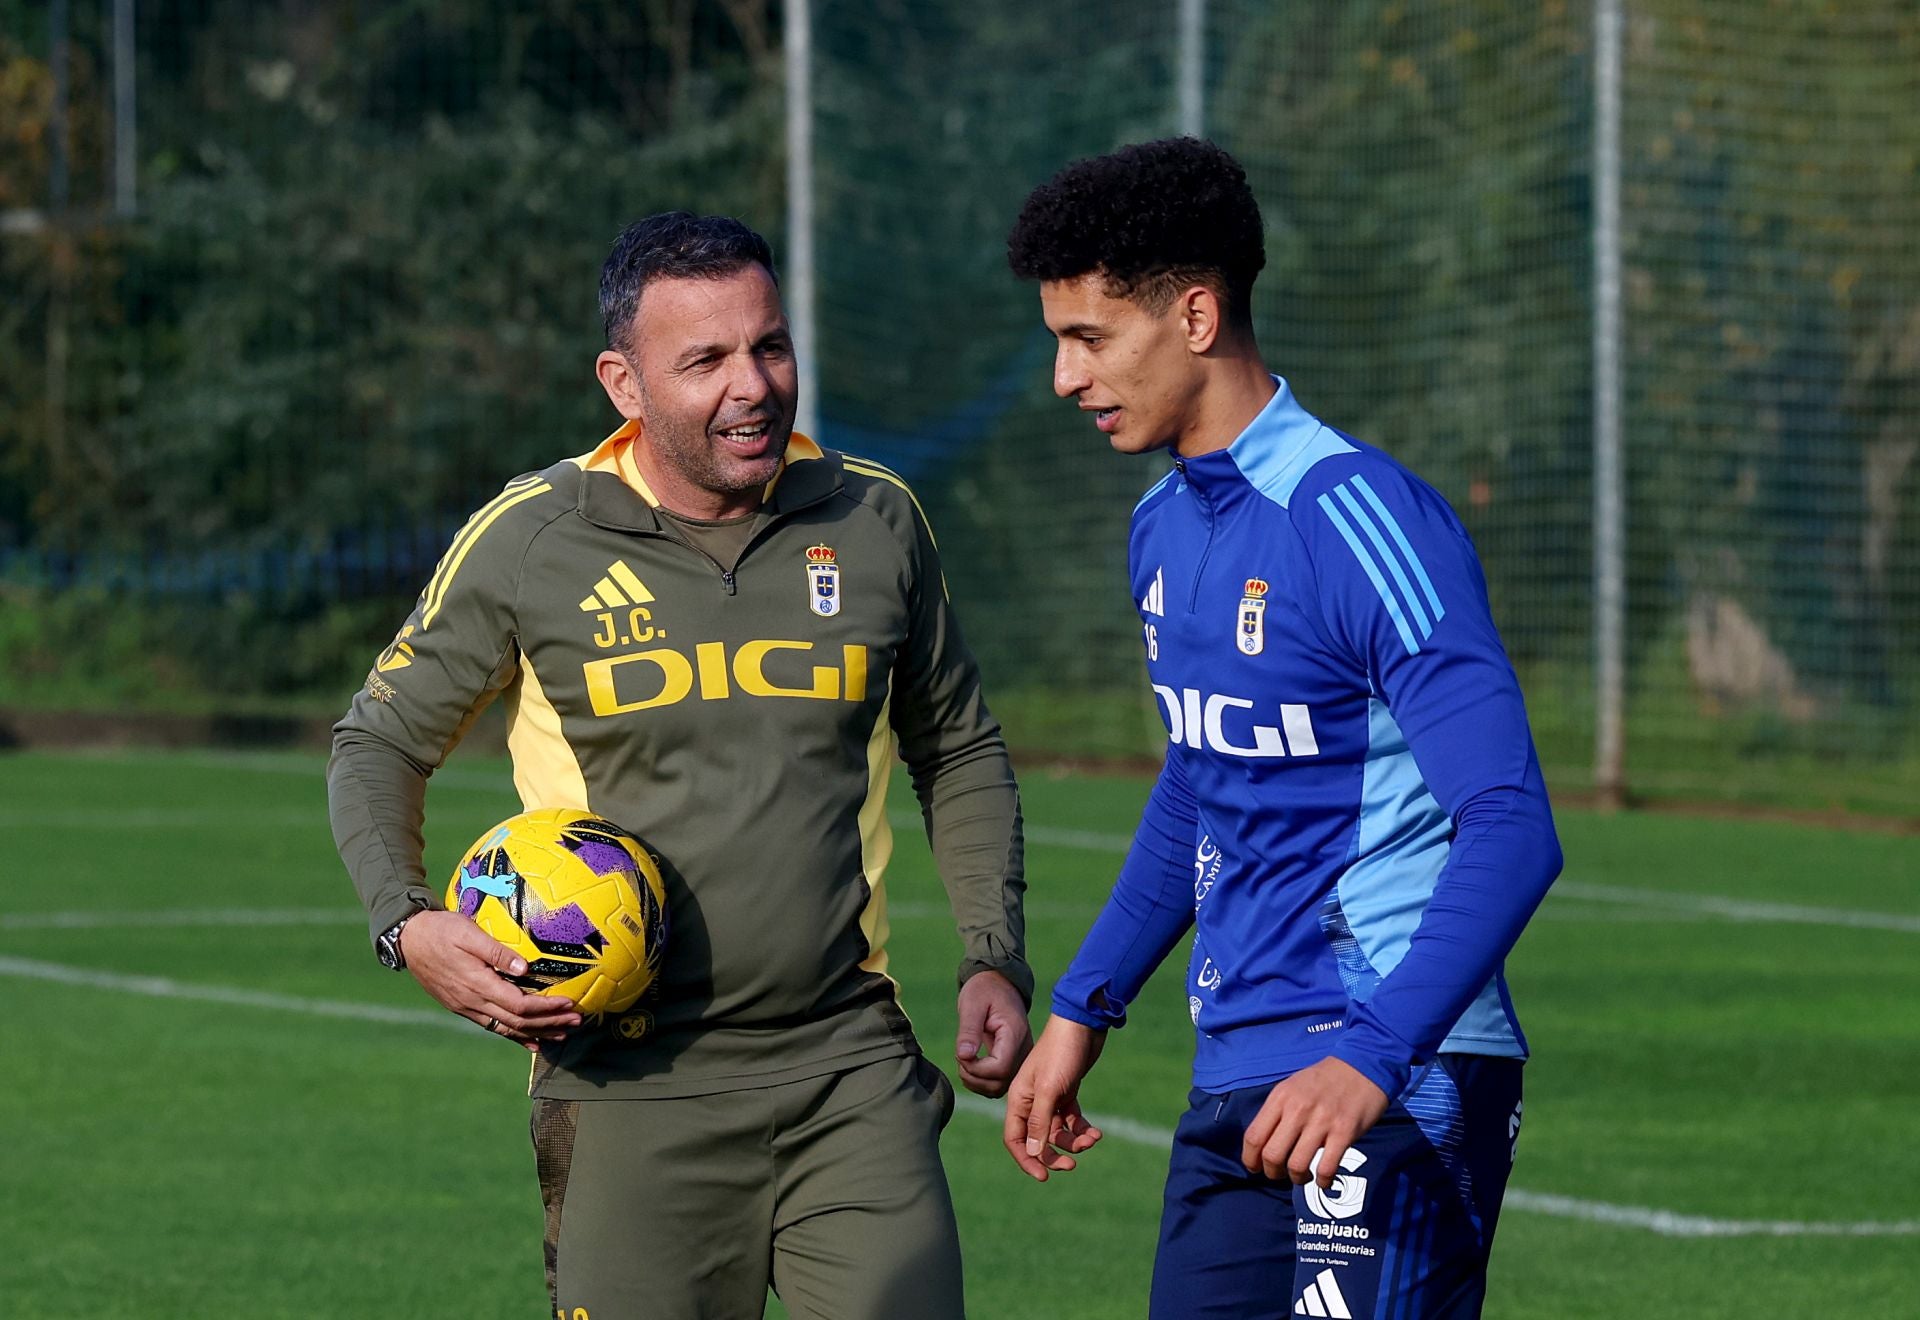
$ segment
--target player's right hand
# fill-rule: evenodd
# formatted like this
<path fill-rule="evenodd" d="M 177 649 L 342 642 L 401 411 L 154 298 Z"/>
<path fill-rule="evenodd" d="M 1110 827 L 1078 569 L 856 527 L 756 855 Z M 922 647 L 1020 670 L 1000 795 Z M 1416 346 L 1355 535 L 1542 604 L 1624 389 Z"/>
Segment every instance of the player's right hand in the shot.
<path fill-rule="evenodd" d="M 1003 1141 L 1016 1165 L 1037 1181 L 1046 1182 L 1051 1170 L 1068 1171 L 1077 1166 L 1076 1156 L 1090 1149 L 1103 1134 L 1084 1117 L 1077 1098 L 1078 1086 L 1097 1061 L 1107 1033 L 1054 1015 L 1008 1089 Z"/>
<path fill-rule="evenodd" d="M 571 999 L 526 992 L 505 978 L 525 974 L 527 964 L 514 951 L 486 934 L 471 919 L 454 912 L 429 908 L 411 917 L 401 931 L 401 951 L 406 967 L 427 993 L 449 1010 L 494 1033 L 515 1041 L 535 1053 L 541 1041 L 559 1041 L 582 1020 Z"/>

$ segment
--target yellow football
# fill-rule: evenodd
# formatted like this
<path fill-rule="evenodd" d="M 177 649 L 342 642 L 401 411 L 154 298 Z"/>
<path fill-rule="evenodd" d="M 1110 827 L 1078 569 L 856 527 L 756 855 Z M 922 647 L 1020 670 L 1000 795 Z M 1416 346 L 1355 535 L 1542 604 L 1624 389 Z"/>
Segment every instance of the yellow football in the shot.
<path fill-rule="evenodd" d="M 567 997 L 586 1015 L 623 1012 L 639 999 L 658 973 L 667 934 L 667 898 L 658 864 L 640 839 L 607 820 L 580 809 L 554 808 L 524 812 L 501 823 L 477 840 L 457 865 L 446 894 L 447 907 L 473 919 L 485 932 L 522 955 L 529 969 L 517 982 L 530 990 Z"/>

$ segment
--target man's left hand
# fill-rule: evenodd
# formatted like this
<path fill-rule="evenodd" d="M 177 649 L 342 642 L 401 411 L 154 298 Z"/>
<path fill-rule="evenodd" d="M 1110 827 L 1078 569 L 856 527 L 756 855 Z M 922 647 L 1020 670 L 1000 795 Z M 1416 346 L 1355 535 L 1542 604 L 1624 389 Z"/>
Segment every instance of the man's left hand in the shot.
<path fill-rule="evenodd" d="M 1032 1046 L 1033 1038 L 1025 1006 L 1015 986 L 998 972 L 981 971 L 968 978 L 959 992 L 956 1055 L 961 1081 L 971 1091 L 993 1099 L 1003 1095 Z"/>
<path fill-rule="evenodd" d="M 1285 1176 L 1295 1185 L 1303 1185 L 1312 1177 L 1322 1189 L 1330 1189 L 1346 1150 L 1378 1121 L 1389 1105 L 1389 1097 L 1365 1076 L 1341 1060 L 1329 1057 L 1277 1083 L 1244 1134 L 1242 1166 L 1276 1181 Z"/>

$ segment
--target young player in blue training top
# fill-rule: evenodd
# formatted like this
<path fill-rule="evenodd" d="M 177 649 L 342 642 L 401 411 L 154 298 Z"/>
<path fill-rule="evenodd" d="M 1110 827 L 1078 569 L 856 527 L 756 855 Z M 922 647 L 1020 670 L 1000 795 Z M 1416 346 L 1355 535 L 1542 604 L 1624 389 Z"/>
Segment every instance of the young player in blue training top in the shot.
<path fill-rule="evenodd" d="M 1502 962 L 1562 865 L 1519 687 L 1495 629 L 1474 547 L 1446 501 L 1391 457 L 1316 420 L 1263 362 L 1252 329 L 1250 290 L 1264 260 L 1261 217 L 1240 165 L 1217 146 L 1183 137 L 1074 163 L 1030 195 L 1008 241 L 1014 273 L 1039 282 L 1044 320 L 1057 339 L 1054 382 L 1124 454 L 1171 449 L 1174 464 L 1134 511 L 1128 562 L 1152 686 L 1168 729 L 1167 757 L 1111 896 L 1053 994 L 1052 1018 L 1010 1092 L 1004 1138 L 1015 1161 L 1036 1180 L 1068 1168 L 1101 1137 L 1079 1109 L 1079 1086 L 1150 973 L 1192 928 L 1187 997 L 1197 1036 L 1191 1103 L 1176 1132 L 1152 1285 L 1151 1316 L 1477 1317 L 1518 1128 L 1524 1039 L 1502 978 Z"/>

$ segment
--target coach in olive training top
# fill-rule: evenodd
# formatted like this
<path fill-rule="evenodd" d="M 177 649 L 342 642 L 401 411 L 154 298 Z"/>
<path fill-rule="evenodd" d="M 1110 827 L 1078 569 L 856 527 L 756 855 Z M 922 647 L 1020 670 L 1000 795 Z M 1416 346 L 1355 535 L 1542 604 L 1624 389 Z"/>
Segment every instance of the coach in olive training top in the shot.
<path fill-rule="evenodd" d="M 329 782 L 334 832 L 387 965 L 405 964 L 447 1008 L 538 1051 L 532 1088 L 554 1303 L 566 1315 L 759 1315 L 769 1273 L 794 1316 L 959 1315 L 958 1247 L 935 1144 L 952 1092 L 920 1054 L 888 970 L 886 782 L 896 753 L 907 761 L 962 937 L 959 1068 L 970 1088 L 999 1095 L 1028 1045 L 1019 809 L 1006 752 L 947 600 L 934 540 L 911 492 L 888 470 L 791 433 L 795 388 L 791 349 L 765 242 L 735 221 L 654 216 L 623 233 L 602 279 L 610 346 L 598 374 L 628 422 L 593 451 L 512 480 L 465 525 L 337 729 Z M 494 972 L 518 970 L 512 953 L 440 906 L 421 861 L 424 782 L 493 697 L 505 699 L 515 784 L 525 807 L 587 808 L 642 836 L 667 864 L 672 929 L 657 987 L 616 1020 L 582 1024 L 567 1002 L 522 993 Z"/>

